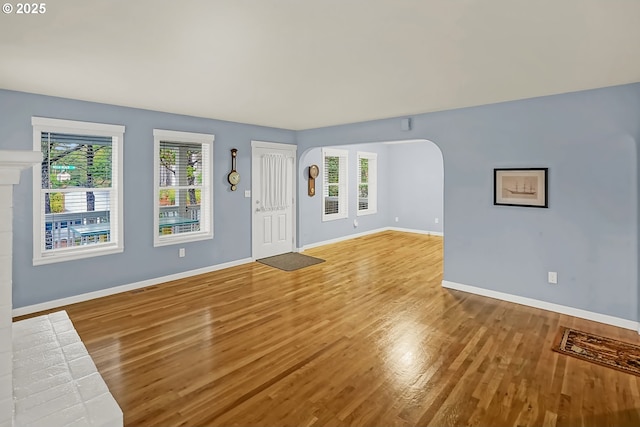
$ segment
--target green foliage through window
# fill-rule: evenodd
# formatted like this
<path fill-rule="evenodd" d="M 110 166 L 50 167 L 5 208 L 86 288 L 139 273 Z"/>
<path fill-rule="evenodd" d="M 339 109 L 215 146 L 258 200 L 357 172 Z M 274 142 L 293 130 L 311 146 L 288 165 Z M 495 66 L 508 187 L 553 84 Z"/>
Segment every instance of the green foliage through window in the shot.
<path fill-rule="evenodd" d="M 41 132 L 41 149 L 43 158 L 41 165 L 41 188 L 47 190 L 77 188 L 104 188 L 110 188 L 112 184 L 112 137 Z M 58 193 L 53 200 L 54 194 L 46 192 L 45 197 L 45 213 L 63 212 L 65 208 L 64 194 Z M 93 191 L 86 191 L 86 211 L 95 211 L 95 196 Z"/>

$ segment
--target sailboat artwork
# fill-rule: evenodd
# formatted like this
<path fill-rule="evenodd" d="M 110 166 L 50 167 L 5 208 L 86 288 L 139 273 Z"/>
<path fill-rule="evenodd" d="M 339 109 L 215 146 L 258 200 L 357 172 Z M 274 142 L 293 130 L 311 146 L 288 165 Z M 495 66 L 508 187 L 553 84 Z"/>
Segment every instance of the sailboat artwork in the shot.
<path fill-rule="evenodd" d="M 494 204 L 499 205 L 541 207 L 547 207 L 547 168 L 541 168 L 539 169 L 494 169 Z"/>
<path fill-rule="evenodd" d="M 535 195 L 537 191 L 534 184 L 529 183 L 529 180 L 525 180 L 523 184 L 519 187 L 517 180 L 514 188 L 504 188 L 509 193 L 515 195 Z"/>

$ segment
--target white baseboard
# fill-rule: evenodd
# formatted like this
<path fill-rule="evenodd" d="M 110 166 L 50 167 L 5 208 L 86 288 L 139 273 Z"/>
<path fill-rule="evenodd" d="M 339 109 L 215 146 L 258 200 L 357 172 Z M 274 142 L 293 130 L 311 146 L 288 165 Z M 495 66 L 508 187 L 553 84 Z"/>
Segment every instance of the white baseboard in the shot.
<path fill-rule="evenodd" d="M 77 303 L 93 299 L 142 288 L 180 279 L 224 269 L 252 262 L 251 257 L 239 260 L 233 261 L 202 268 L 164 276 L 141 281 L 129 284 L 118 286 L 78 295 L 18 308 L 12 310 L 12 316 L 15 317 L 50 309 Z"/>
<path fill-rule="evenodd" d="M 412 229 L 396 227 L 387 227 L 388 230 L 393 231 L 405 232 L 418 234 L 429 235 L 438 236 L 443 237 L 443 232 L 431 231 Z"/>
<path fill-rule="evenodd" d="M 537 308 L 585 319 L 615 326 L 640 332 L 640 326 L 639 322 L 584 310 L 520 296 L 500 292 L 444 280 L 441 283 L 443 287 L 462 291 L 492 298 Z"/>
<path fill-rule="evenodd" d="M 333 239 L 323 241 L 305 245 L 301 248 L 297 248 L 297 252 L 302 252 L 305 250 L 326 245 L 340 242 L 364 236 L 378 233 L 386 231 L 394 231 L 421 234 L 434 235 L 439 236 L 443 236 L 443 233 L 439 232 L 428 231 L 411 229 L 406 228 L 392 227 L 383 227 L 364 232 L 352 234 Z"/>
<path fill-rule="evenodd" d="M 299 252 L 303 252 L 305 250 L 317 247 L 340 242 L 360 237 L 368 235 L 374 234 L 388 230 L 388 227 L 379 228 L 371 230 L 364 232 L 342 236 L 341 237 L 327 240 L 306 245 L 301 248 L 299 248 Z"/>

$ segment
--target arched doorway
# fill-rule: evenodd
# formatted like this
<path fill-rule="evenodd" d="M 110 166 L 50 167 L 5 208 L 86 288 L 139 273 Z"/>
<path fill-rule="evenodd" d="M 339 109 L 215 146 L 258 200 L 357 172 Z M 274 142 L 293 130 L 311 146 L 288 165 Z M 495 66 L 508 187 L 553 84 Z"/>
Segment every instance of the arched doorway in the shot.
<path fill-rule="evenodd" d="M 363 143 L 344 145 L 330 145 L 331 149 L 341 149 L 347 152 L 347 169 L 348 213 L 346 217 L 335 220 L 323 221 L 324 199 L 327 195 L 323 194 L 324 173 L 322 147 L 309 148 L 300 154 L 298 173 L 298 245 L 299 250 L 347 239 L 387 229 L 396 229 L 404 231 L 443 236 L 445 220 L 444 203 L 444 164 L 441 149 L 433 142 L 426 139 L 403 140 Z M 362 216 L 358 215 L 358 176 L 358 153 L 377 153 L 377 190 L 378 208 L 375 214 Z M 321 174 L 316 178 L 316 189 L 314 197 L 308 194 L 309 169 L 310 165 L 318 165 Z"/>

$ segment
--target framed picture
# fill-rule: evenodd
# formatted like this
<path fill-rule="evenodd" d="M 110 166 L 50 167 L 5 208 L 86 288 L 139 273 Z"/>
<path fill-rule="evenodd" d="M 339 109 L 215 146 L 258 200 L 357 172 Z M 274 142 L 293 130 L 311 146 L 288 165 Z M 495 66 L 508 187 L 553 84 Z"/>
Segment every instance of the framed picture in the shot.
<path fill-rule="evenodd" d="M 548 168 L 506 168 L 504 169 L 494 169 L 494 205 L 518 206 L 548 208 L 548 196 L 547 192 L 548 186 L 547 176 Z"/>

